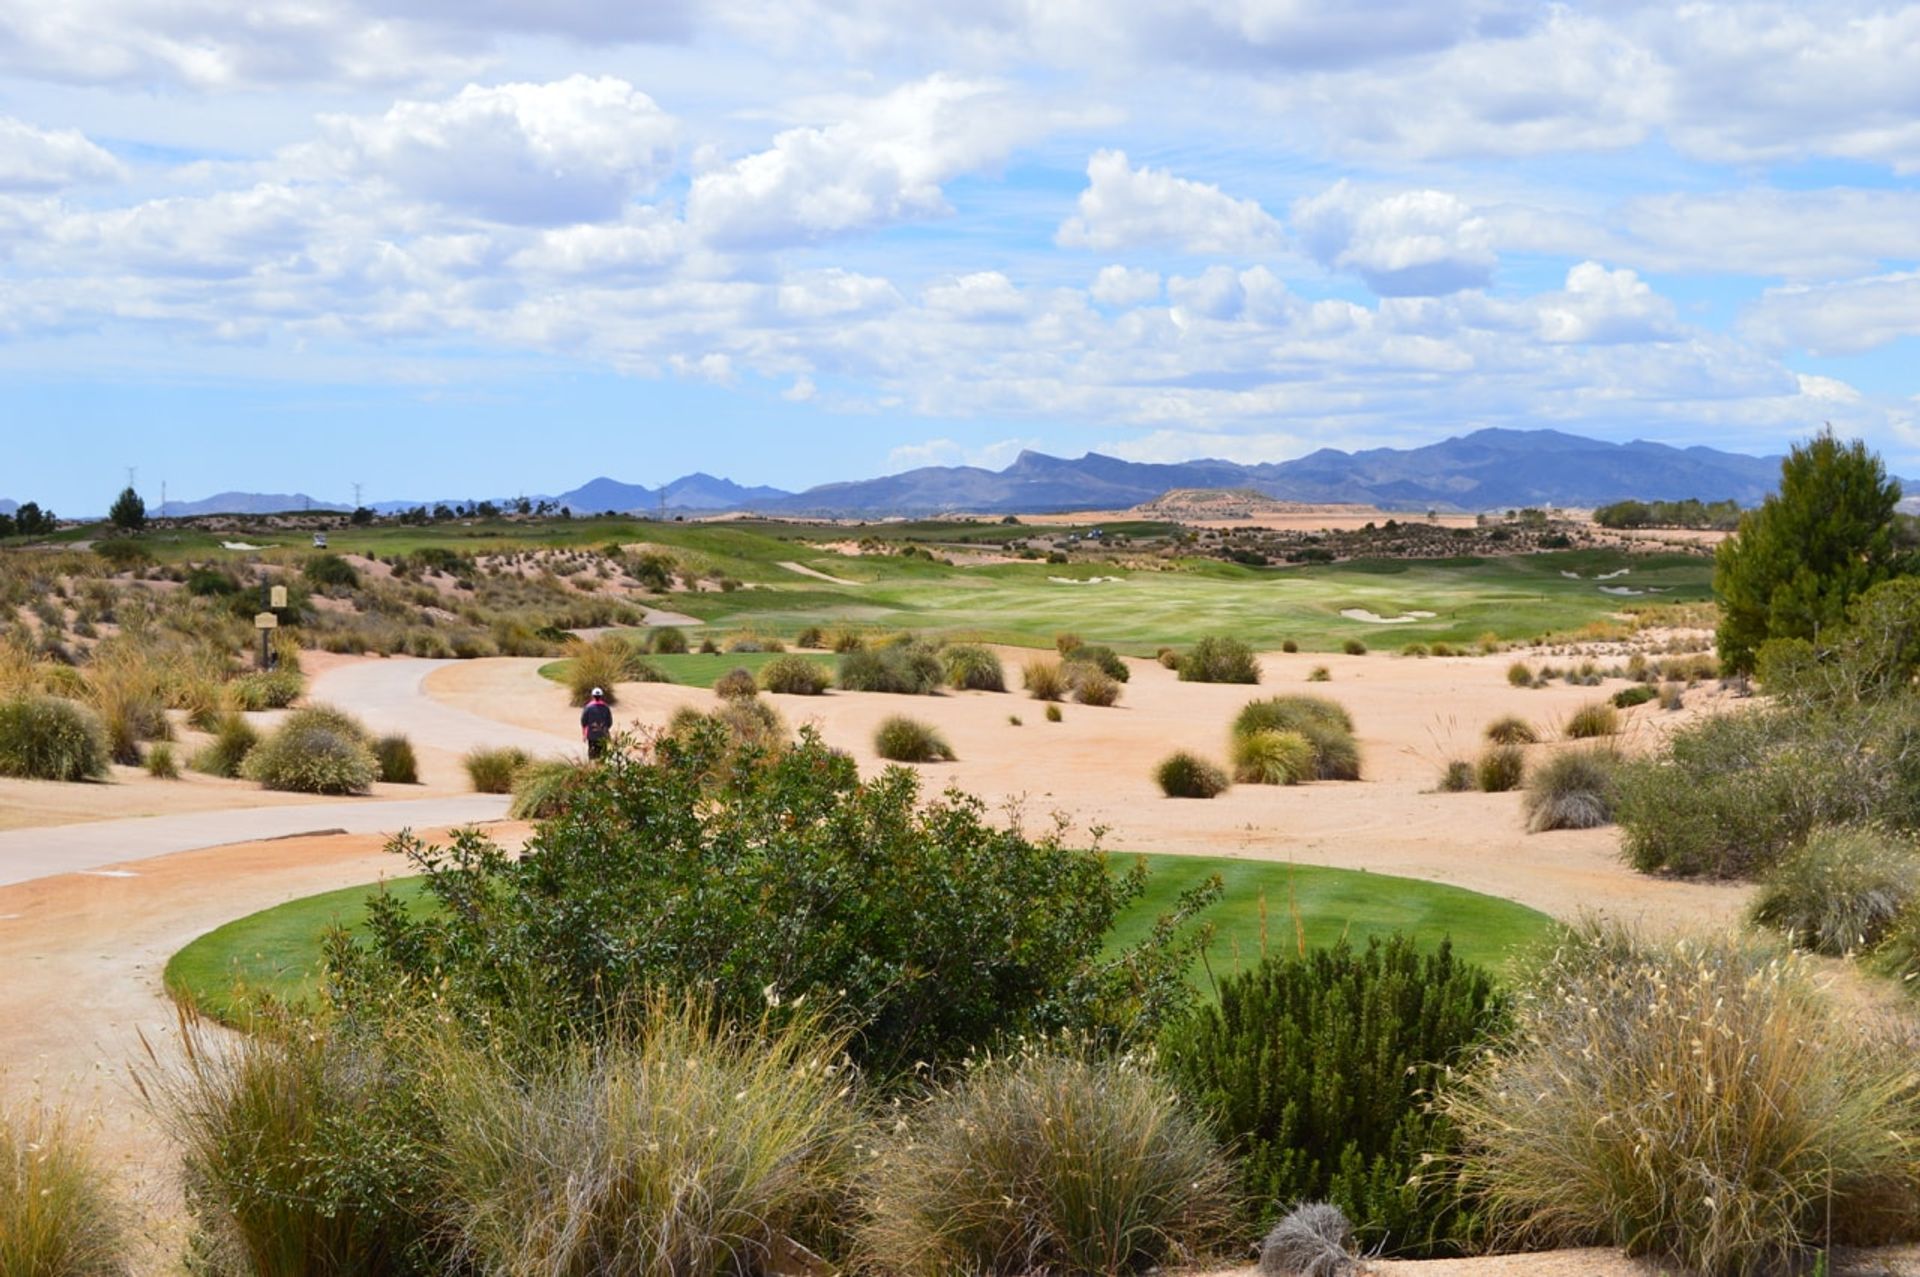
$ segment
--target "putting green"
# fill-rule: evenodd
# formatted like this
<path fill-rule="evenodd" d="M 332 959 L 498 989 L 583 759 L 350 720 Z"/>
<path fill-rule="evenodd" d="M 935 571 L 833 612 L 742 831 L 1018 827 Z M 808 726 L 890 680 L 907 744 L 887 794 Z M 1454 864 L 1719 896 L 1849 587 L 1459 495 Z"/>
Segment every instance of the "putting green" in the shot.
<path fill-rule="evenodd" d="M 1118 919 L 1109 942 L 1115 948 L 1140 940 L 1182 892 L 1218 872 L 1224 884 L 1224 896 L 1203 918 L 1215 928 L 1204 966 L 1194 973 L 1201 985 L 1257 962 L 1264 949 L 1279 951 L 1332 944 L 1344 935 L 1356 943 L 1398 930 L 1432 945 L 1449 936 L 1461 957 L 1493 967 L 1503 966 L 1515 949 L 1544 937 L 1552 924 L 1546 916 L 1521 905 L 1452 886 L 1366 872 L 1264 861 L 1171 855 L 1147 855 L 1151 876 L 1146 893 Z M 164 979 L 173 995 L 230 1024 L 243 1018 L 249 1000 L 264 996 L 288 1003 L 310 998 L 318 988 L 324 936 L 336 925 L 354 929 L 362 925 L 370 886 L 359 886 L 296 900 L 232 921 L 190 943 L 169 960 Z M 388 881 L 384 888 L 413 908 L 432 908 L 418 877 Z M 1132 854 L 1113 854 L 1116 871 L 1131 865 Z"/>

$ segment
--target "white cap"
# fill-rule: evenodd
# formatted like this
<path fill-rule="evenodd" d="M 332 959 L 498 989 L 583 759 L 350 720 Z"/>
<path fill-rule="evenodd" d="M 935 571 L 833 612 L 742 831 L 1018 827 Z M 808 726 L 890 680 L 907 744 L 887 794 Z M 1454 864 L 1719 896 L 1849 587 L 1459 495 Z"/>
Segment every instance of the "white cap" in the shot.
<path fill-rule="evenodd" d="M 594 698 L 601 698 L 604 694 L 603 689 L 596 687 L 592 689 L 591 696 Z"/>

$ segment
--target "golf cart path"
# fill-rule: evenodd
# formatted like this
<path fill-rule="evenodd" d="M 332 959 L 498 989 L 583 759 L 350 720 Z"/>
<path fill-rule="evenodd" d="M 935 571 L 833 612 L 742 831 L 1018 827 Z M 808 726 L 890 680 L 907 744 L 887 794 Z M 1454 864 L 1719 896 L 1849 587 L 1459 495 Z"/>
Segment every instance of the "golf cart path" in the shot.
<path fill-rule="evenodd" d="M 856 586 L 863 583 L 837 577 L 795 561 L 780 561 L 776 565 L 793 573 L 844 586 Z"/>
<path fill-rule="evenodd" d="M 401 732 L 415 744 L 462 754 L 476 748 L 516 747 L 539 757 L 580 746 L 571 720 L 557 721 L 550 732 L 507 723 L 444 704 L 428 695 L 422 684 L 434 671 L 459 663 L 450 659 L 395 658 L 340 665 L 322 671 L 313 678 L 307 698 L 310 703 L 331 705 L 357 717 L 377 735 Z"/>

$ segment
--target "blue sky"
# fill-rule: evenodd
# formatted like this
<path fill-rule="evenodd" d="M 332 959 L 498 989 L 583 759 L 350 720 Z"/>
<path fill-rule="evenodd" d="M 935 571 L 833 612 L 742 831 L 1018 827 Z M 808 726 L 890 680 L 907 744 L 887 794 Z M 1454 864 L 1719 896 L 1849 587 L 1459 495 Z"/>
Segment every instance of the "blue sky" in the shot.
<path fill-rule="evenodd" d="M 586 0 L 0 0 L 0 496 L 97 511 L 135 465 L 143 492 L 193 498 L 232 488 L 380 499 L 563 490 L 600 473 L 652 484 L 695 469 L 790 488 L 935 462 L 1003 465 L 1022 449 L 1272 461 L 1318 448 L 1418 444 L 1490 424 L 1775 452 L 1824 423 L 1873 442 L 1897 472 L 1920 473 L 1920 3 L 1526 5 L 1497 0 L 1316 4 L 1301 0 L 1008 0 L 935 8 L 899 0 L 667 0 L 615 7 Z"/>

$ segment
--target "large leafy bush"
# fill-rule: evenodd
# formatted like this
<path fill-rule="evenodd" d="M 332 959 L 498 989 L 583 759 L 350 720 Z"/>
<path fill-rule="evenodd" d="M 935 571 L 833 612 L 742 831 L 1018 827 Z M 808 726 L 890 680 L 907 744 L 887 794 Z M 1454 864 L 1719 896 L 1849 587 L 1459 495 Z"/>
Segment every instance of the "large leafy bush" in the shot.
<path fill-rule="evenodd" d="M 0 702 L 0 775 L 61 781 L 80 781 L 104 777 L 109 769 L 105 738 L 97 719 L 85 708 L 69 700 L 39 695 L 22 695 Z"/>

